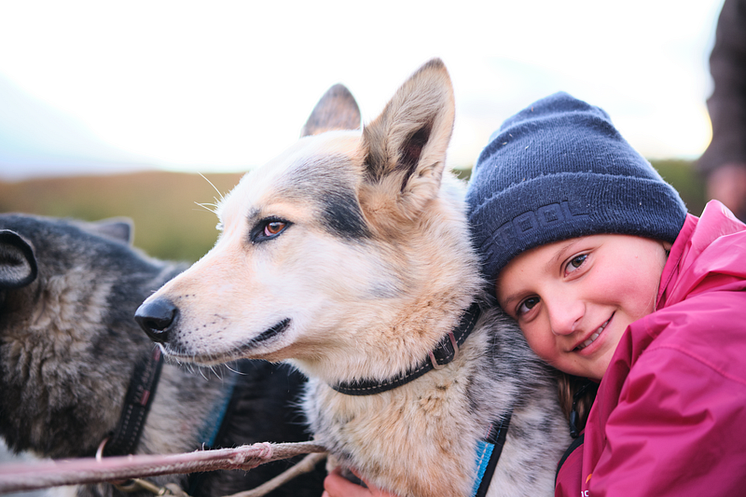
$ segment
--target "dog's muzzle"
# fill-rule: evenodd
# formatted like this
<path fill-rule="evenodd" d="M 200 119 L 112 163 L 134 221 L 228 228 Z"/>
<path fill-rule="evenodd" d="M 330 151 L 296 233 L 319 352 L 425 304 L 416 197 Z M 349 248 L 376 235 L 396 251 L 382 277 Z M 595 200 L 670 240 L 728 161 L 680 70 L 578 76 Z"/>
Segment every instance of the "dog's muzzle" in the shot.
<path fill-rule="evenodd" d="M 135 314 L 135 320 L 152 340 L 159 343 L 166 343 L 169 339 L 169 333 L 175 324 L 178 318 L 179 312 L 178 308 L 170 301 L 164 298 L 157 298 L 153 300 L 143 303 L 137 310 Z"/>

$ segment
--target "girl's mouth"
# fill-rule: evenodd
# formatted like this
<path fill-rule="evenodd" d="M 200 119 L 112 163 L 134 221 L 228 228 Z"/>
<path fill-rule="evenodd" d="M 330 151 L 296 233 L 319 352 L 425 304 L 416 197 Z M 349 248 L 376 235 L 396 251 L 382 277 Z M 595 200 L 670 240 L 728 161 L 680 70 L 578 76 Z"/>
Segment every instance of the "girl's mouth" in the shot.
<path fill-rule="evenodd" d="M 574 351 L 578 351 L 582 350 L 587 347 L 595 341 L 600 335 L 604 330 L 612 318 L 610 317 L 607 321 L 602 324 L 589 338 L 575 348 Z"/>

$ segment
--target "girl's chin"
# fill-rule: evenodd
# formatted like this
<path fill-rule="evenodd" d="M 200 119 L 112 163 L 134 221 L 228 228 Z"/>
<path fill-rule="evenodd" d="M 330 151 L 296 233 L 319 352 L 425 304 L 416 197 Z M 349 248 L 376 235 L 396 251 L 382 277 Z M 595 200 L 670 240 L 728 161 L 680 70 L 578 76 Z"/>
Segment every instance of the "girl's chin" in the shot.
<path fill-rule="evenodd" d="M 599 350 L 597 354 L 589 357 L 577 355 L 568 362 L 549 364 L 563 372 L 573 375 L 586 378 L 597 381 L 600 381 L 609 366 L 614 350 Z"/>

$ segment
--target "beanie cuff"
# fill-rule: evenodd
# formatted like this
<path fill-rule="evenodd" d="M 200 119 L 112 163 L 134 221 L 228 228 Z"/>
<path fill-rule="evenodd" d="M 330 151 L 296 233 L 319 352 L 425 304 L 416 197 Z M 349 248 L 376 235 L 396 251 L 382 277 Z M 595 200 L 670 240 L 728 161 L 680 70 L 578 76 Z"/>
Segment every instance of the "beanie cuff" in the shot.
<path fill-rule="evenodd" d="M 686 217 L 686 212 L 676 191 L 668 184 L 659 180 L 638 177 L 575 172 L 545 175 L 513 185 L 489 198 L 469 215 L 472 232 L 476 234 L 474 242 L 483 262 L 483 273 L 493 283 L 498 274 L 510 260 L 522 252 L 541 245 L 567 239 L 597 234 L 626 234 L 672 242 L 676 239 Z M 505 209 L 512 217 L 507 219 Z"/>

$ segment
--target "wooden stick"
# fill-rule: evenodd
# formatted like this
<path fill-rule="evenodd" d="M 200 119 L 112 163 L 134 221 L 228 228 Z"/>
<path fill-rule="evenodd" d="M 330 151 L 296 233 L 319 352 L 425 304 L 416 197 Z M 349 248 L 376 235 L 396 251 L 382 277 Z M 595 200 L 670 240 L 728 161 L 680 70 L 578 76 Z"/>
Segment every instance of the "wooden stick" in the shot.
<path fill-rule="evenodd" d="M 138 455 L 107 457 L 99 459 L 89 458 L 9 464 L 0 465 L 0 493 L 33 490 L 58 486 L 107 482 L 161 475 L 236 469 L 248 470 L 265 463 L 289 458 L 301 454 L 327 452 L 324 447 L 312 442 L 278 444 L 262 443 L 233 448 L 198 451 L 189 453 L 160 455 Z"/>
<path fill-rule="evenodd" d="M 327 457 L 327 453 L 313 453 L 308 455 L 296 464 L 277 476 L 251 490 L 239 492 L 226 497 L 262 497 L 300 475 L 310 472 L 317 466 L 315 465 Z"/>

